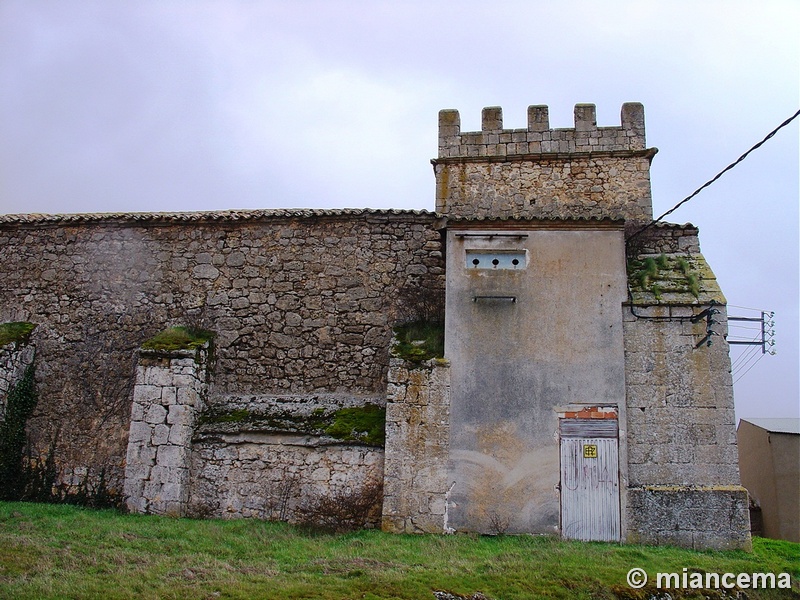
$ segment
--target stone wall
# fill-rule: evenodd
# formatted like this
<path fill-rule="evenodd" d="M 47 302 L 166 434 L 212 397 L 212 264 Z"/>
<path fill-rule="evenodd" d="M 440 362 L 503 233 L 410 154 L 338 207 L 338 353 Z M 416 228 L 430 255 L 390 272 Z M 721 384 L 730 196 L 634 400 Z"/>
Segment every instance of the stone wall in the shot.
<path fill-rule="evenodd" d="M 241 432 L 224 434 L 201 434 L 195 441 L 192 454 L 192 484 L 189 508 L 191 514 L 224 518 L 248 517 L 295 522 L 302 517 L 298 509 L 308 508 L 321 498 L 357 494 L 369 485 L 381 486 L 384 458 L 383 448 L 341 443 L 301 434 L 266 432 Z"/>
<path fill-rule="evenodd" d="M 306 508 L 318 498 L 358 493 L 371 484 L 379 489 L 382 484 L 383 448 L 340 440 L 325 433 L 325 427 L 342 407 L 342 395 L 229 397 L 225 404 L 207 405 L 208 380 L 212 370 L 210 341 L 195 350 L 140 350 L 131 414 L 124 487 L 126 505 L 131 512 L 185 516 L 250 517 L 297 521 L 299 509 Z M 350 397 L 344 410 L 365 407 L 363 398 Z M 379 414 L 382 440 L 383 408 L 370 404 Z M 357 431 L 344 433 L 343 437 L 367 435 Z"/>
<path fill-rule="evenodd" d="M 439 158 L 434 160 L 437 185 L 437 212 L 452 216 L 494 218 L 553 218 L 622 217 L 639 222 L 652 219 L 649 167 L 656 150 L 645 150 L 644 112 L 641 104 L 624 104 L 622 110 L 622 127 L 596 127 L 595 105 L 576 105 L 574 129 L 549 129 L 547 107 L 532 106 L 528 110 L 528 129 L 502 129 L 502 110 L 497 107 L 483 109 L 482 132 L 460 133 L 460 115 L 454 110 L 441 111 L 439 117 Z"/>
<path fill-rule="evenodd" d="M 626 225 L 628 256 L 639 255 L 680 254 L 699 253 L 700 249 L 698 236 L 699 232 L 698 228 L 690 224 L 681 225 L 661 222 L 645 228 L 641 223 L 631 223 Z"/>
<path fill-rule="evenodd" d="M 482 110 L 482 130 L 478 132 L 460 132 L 460 112 L 451 109 L 439 111 L 439 157 L 501 156 L 546 153 L 574 154 L 585 152 L 612 152 L 645 150 L 645 132 L 644 109 L 640 103 L 624 103 L 621 112 L 621 126 L 597 128 L 596 109 L 593 104 L 577 104 L 574 110 L 575 129 L 551 129 L 549 123 L 549 110 L 547 106 L 529 106 L 527 114 L 527 129 L 503 129 L 502 107 L 487 107 Z"/>
<path fill-rule="evenodd" d="M 730 363 L 725 342 L 725 300 L 699 250 L 695 227 L 660 225 L 635 233 L 652 218 L 649 170 L 656 149 L 646 149 L 642 105 L 624 104 L 619 127 L 597 127 L 594 105 L 575 106 L 575 128 L 550 129 L 547 107 L 530 107 L 526 129 L 504 129 L 500 108 L 484 109 L 481 132 L 461 132 L 457 111 L 440 112 L 439 157 L 435 161 L 437 213 L 383 210 L 296 210 L 124 215 L 0 216 L 0 321 L 33 321 L 39 403 L 27 426 L 33 458 L 54 446 L 61 485 L 102 482 L 126 497 L 131 510 L 179 515 L 248 516 L 294 520 L 316 499 L 386 487 L 382 527 L 402 532 L 451 531 L 552 533 L 560 531 L 558 415 L 601 404 L 619 415 L 622 537 L 632 541 L 726 548 L 748 546 L 746 493 L 738 484 Z M 439 312 L 445 286 L 444 228 L 447 232 L 446 361 L 413 366 L 389 359 L 393 325 Z M 175 324 L 214 331 L 214 352 L 140 353 L 141 342 Z M 0 348 L 0 393 L 26 359 L 8 359 Z M 362 425 L 337 428 L 355 409 Z M 694 318 L 705 308 L 713 319 Z"/>
<path fill-rule="evenodd" d="M 444 359 L 433 359 L 420 364 L 409 363 L 399 358 L 392 358 L 390 363 L 386 425 L 387 442 L 384 475 L 384 497 L 382 527 L 385 531 L 404 533 L 437 533 L 450 532 L 448 524 L 448 498 L 452 483 L 448 478 L 448 468 L 450 421 L 450 365 Z"/>
<path fill-rule="evenodd" d="M 385 392 L 391 326 L 416 310 L 406 301 L 405 290 L 417 287 L 443 289 L 443 261 L 441 235 L 431 227 L 436 215 L 413 211 L 330 210 L 287 210 L 144 215 L 0 216 L 0 321 L 31 321 L 39 324 L 31 338 L 37 347 L 38 408 L 28 424 L 33 451 L 45 452 L 57 435 L 56 460 L 66 482 L 89 469 L 94 477 L 102 470 L 110 487 L 121 493 L 137 350 L 142 342 L 172 324 L 197 324 L 216 332 L 216 370 L 209 389 L 209 404 L 215 405 L 236 394 L 349 394 L 381 398 Z"/>

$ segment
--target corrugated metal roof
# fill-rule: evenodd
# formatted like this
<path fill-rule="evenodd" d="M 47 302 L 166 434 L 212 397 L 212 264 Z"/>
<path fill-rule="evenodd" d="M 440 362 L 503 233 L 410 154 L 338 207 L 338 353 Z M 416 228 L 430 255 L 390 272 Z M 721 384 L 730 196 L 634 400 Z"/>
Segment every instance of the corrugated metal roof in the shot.
<path fill-rule="evenodd" d="M 773 433 L 800 434 L 800 418 L 748 418 L 742 420 Z"/>

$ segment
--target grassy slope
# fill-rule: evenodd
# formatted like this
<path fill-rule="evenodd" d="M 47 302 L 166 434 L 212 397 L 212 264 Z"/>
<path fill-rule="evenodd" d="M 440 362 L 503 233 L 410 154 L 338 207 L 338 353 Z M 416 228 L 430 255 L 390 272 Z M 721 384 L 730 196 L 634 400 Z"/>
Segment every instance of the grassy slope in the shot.
<path fill-rule="evenodd" d="M 680 549 L 563 542 L 545 537 L 415 536 L 393 535 L 370 530 L 340 536 L 305 533 L 284 524 L 249 520 L 203 521 L 145 516 L 125 516 L 113 511 L 99 511 L 63 506 L 0 502 L 0 598 L 193 598 L 434 599 L 431 590 L 443 589 L 467 595 L 479 590 L 494 599 L 638 597 L 629 593 L 624 577 L 631 567 L 642 567 L 652 575 L 658 571 L 681 571 L 685 566 L 716 572 L 791 571 L 796 591 L 770 594 L 748 590 L 748 598 L 800 598 L 800 544 L 755 539 L 754 552 L 699 553 Z"/>

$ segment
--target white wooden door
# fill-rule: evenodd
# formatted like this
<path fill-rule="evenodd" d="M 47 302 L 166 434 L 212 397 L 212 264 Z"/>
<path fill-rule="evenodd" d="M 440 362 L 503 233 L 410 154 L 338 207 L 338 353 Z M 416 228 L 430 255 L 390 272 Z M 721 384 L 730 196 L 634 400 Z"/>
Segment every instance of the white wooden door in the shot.
<path fill-rule="evenodd" d="M 560 447 L 561 465 L 561 530 L 563 538 L 587 541 L 620 541 L 619 464 L 618 455 L 618 439 L 614 437 L 561 437 Z"/>

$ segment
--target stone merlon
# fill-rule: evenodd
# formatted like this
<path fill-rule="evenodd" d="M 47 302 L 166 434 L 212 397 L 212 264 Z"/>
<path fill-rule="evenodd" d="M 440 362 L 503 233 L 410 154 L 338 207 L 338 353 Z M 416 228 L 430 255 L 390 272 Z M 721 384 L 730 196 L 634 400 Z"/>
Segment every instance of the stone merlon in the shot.
<path fill-rule="evenodd" d="M 459 112 L 450 108 L 439 112 L 439 158 L 555 153 L 640 151 L 646 149 L 643 105 L 639 103 L 624 103 L 621 112 L 621 126 L 597 127 L 595 104 L 576 104 L 574 111 L 575 128 L 550 129 L 548 107 L 539 105 L 529 106 L 527 118 L 528 125 L 526 129 L 503 129 L 502 107 L 487 107 L 482 110 L 482 128 L 480 132 L 461 132 Z"/>

